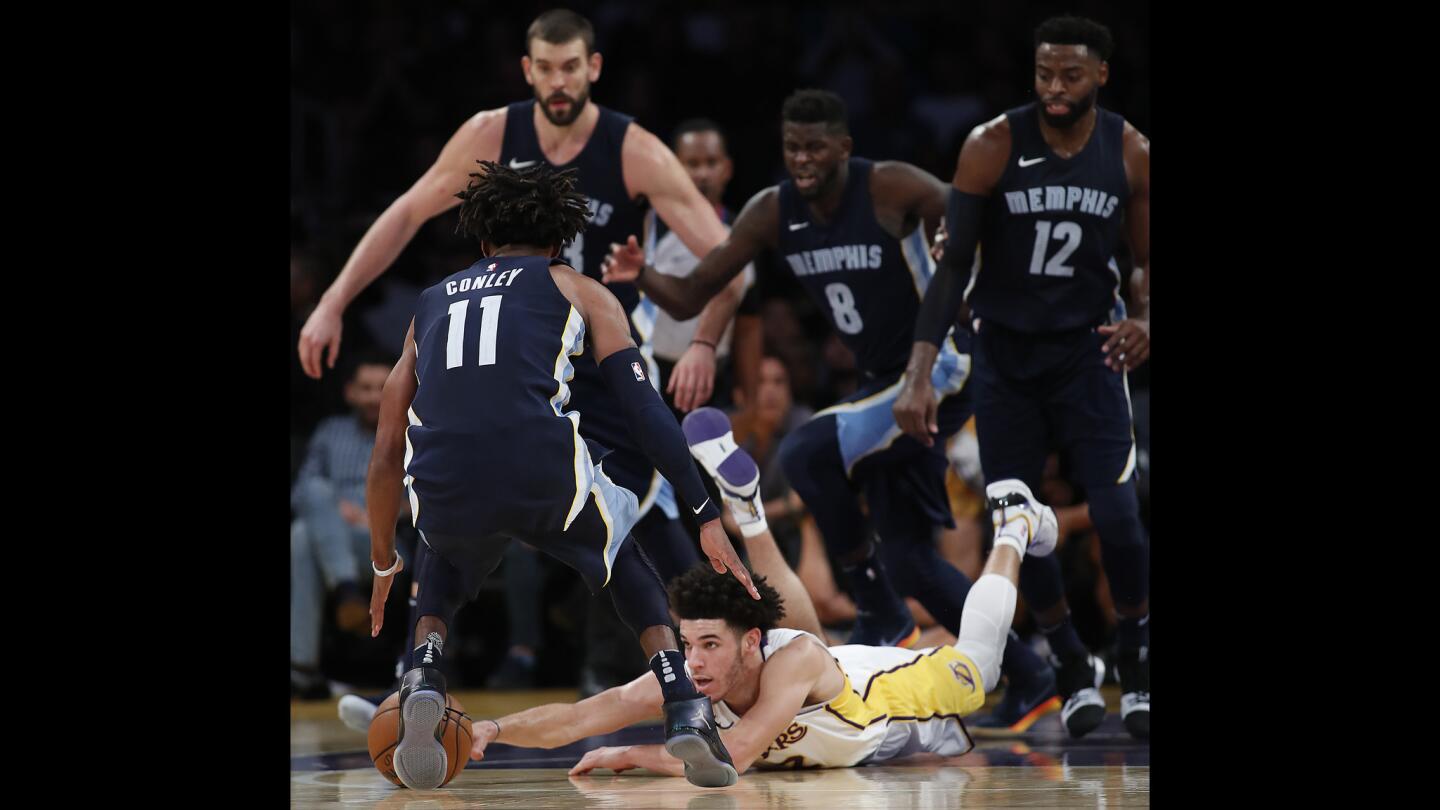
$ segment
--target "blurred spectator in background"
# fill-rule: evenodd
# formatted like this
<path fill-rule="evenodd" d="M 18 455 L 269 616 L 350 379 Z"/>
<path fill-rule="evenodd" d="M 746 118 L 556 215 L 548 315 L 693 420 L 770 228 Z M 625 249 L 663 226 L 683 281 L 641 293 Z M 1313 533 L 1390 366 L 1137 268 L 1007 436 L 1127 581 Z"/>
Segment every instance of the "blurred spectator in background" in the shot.
<path fill-rule="evenodd" d="M 361 589 L 360 577 L 369 573 L 370 537 L 365 502 L 366 474 L 374 445 L 383 387 L 394 363 L 376 355 L 365 355 L 353 363 L 344 388 L 345 400 L 353 412 L 323 419 L 312 437 L 292 492 L 292 508 L 297 516 L 291 524 L 291 691 L 307 697 L 327 692 L 319 667 L 320 632 L 323 621 L 322 611 L 327 592 L 336 598 L 336 624 L 345 631 L 368 636 L 370 625 L 368 589 Z"/>
<path fill-rule="evenodd" d="M 734 394 L 739 410 L 731 414 L 734 440 L 753 457 L 760 469 L 761 495 L 767 522 L 778 546 L 792 568 L 799 563 L 801 541 L 801 520 L 805 514 L 804 505 L 791 487 L 780 464 L 777 451 L 781 440 L 791 431 L 810 420 L 815 413 L 808 407 L 795 404 L 790 384 L 790 376 L 783 361 L 772 354 L 762 358 L 754 402 L 748 401 L 743 390 L 737 389 Z"/>

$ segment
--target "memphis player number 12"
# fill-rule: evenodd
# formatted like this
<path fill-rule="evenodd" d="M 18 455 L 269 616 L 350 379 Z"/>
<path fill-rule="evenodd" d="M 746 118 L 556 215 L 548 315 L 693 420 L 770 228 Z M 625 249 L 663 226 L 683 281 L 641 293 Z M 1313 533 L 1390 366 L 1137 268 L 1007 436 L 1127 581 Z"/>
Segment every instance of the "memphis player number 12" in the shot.
<path fill-rule="evenodd" d="M 1061 277 L 1074 277 L 1074 267 L 1063 263 L 1080 247 L 1082 229 L 1077 223 L 1068 221 L 1062 222 L 1052 228 L 1052 223 L 1048 221 L 1035 221 L 1036 236 L 1029 273 L 1036 275 L 1042 275 Z M 1052 237 L 1057 240 L 1064 239 L 1065 243 L 1057 253 L 1046 263 L 1045 258 Z"/>
<path fill-rule="evenodd" d="M 499 313 L 504 295 L 490 295 L 481 299 L 480 304 L 482 314 L 478 365 L 483 366 L 495 364 L 495 350 Z M 464 299 L 452 303 L 449 308 L 449 323 L 446 356 L 447 360 L 446 369 L 459 368 L 463 363 L 463 342 L 465 325 L 470 299 Z"/>

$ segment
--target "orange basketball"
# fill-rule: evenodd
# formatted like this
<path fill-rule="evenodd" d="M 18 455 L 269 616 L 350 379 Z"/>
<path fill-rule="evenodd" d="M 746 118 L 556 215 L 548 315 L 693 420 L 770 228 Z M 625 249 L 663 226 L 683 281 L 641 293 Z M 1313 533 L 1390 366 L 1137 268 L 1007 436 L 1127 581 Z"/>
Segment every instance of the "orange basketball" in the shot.
<path fill-rule="evenodd" d="M 368 729 L 368 749 L 372 761 L 379 772 L 394 784 L 404 787 L 394 769 L 393 753 L 399 741 L 399 692 L 390 695 L 380 705 Z M 447 694 L 447 707 L 439 729 L 441 742 L 446 752 L 448 770 L 442 786 L 453 780 L 467 765 L 473 737 L 471 719 L 463 713 L 465 707 L 452 695 Z"/>

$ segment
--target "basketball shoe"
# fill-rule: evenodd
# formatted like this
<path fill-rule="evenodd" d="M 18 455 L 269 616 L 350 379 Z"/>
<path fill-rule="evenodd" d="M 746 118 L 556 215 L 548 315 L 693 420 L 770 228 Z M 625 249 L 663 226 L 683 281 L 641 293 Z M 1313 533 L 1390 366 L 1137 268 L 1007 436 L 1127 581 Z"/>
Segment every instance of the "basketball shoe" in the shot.
<path fill-rule="evenodd" d="M 1030 683 L 1021 684 L 1011 680 L 1007 685 L 1003 696 L 989 714 L 978 719 L 972 727 L 978 731 L 982 729 L 987 730 L 986 736 L 1005 736 L 1027 732 L 1042 717 L 1061 708 L 1061 701 L 1057 692 L 1056 677 L 1053 669 L 1046 667 L 1035 675 Z M 1024 643 L 1012 637 L 1008 643 Z"/>
<path fill-rule="evenodd" d="M 1149 686 L 1148 647 L 1142 647 L 1137 651 L 1122 651 L 1117 662 L 1122 690 L 1121 705 L 1122 718 L 1127 729 L 1133 738 L 1144 740 L 1149 740 Z"/>
<path fill-rule="evenodd" d="M 1104 699 L 1099 690 L 1104 678 L 1106 670 L 1104 662 L 1098 657 L 1091 655 L 1061 658 L 1052 654 L 1049 659 L 1057 674 L 1057 686 L 1064 703 L 1061 712 L 1061 719 L 1072 737 L 1079 738 L 1091 732 L 1103 722 L 1106 710 Z"/>
<path fill-rule="evenodd" d="M 428 791 L 440 786 L 448 772 L 448 757 L 439 738 L 439 729 L 447 704 L 445 678 L 437 667 L 427 665 L 433 660 L 428 651 L 434 650 L 437 654 L 441 644 L 438 634 L 432 632 L 426 636 L 427 652 L 416 667 L 403 674 L 400 693 L 399 741 L 393 757 L 396 774 L 408 788 Z"/>
<path fill-rule="evenodd" d="M 354 694 L 347 694 L 341 697 L 337 706 L 340 721 L 349 728 L 364 733 L 368 732 L 369 726 L 375 715 L 379 705 L 389 693 L 385 693 L 377 699 Z"/>
<path fill-rule="evenodd" d="M 694 785 L 705 787 L 726 787 L 738 782 L 738 774 L 714 723 L 712 704 L 708 698 L 702 696 L 693 699 L 665 702 L 664 707 L 666 735 L 665 750 L 685 763 L 685 778 Z"/>
<path fill-rule="evenodd" d="M 986 488 L 987 508 L 991 510 L 995 536 L 1007 535 L 1014 536 L 1018 530 L 1018 526 L 1006 529 L 1022 520 L 1026 527 L 1025 536 L 1026 554 L 1039 557 L 1049 555 L 1054 549 L 1058 540 L 1058 521 L 1050 506 L 1040 504 L 1026 484 L 1017 479 L 1007 479 L 989 484 Z"/>

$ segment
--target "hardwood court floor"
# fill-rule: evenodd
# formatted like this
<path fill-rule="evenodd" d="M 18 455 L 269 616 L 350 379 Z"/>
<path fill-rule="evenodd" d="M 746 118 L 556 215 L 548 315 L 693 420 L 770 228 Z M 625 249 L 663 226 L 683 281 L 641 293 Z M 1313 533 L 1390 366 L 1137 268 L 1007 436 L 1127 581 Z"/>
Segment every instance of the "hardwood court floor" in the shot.
<path fill-rule="evenodd" d="M 291 709 L 291 808 L 408 808 L 412 810 L 448 810 L 452 808 L 524 808 L 530 810 L 582 807 L 623 808 L 771 808 L 843 810 L 878 808 L 1040 807 L 1140 807 L 1149 805 L 1149 745 L 1131 740 L 1118 718 L 1119 691 L 1110 686 L 1103 690 L 1111 710 L 1104 725 L 1082 740 L 1070 740 L 1052 713 L 1021 737 L 1002 739 L 976 737 L 977 749 L 962 757 L 947 759 L 929 756 L 888 765 L 858 768 L 776 772 L 749 771 L 736 786 L 724 789 L 699 789 L 678 778 L 653 776 L 637 770 L 618 776 L 604 770 L 585 777 L 569 777 L 565 772 L 583 751 L 596 746 L 661 741 L 659 726 L 638 726 L 560 749 L 542 750 L 493 745 L 484 762 L 473 764 L 444 789 L 420 792 L 395 787 L 375 771 L 366 754 L 364 736 L 346 728 L 335 717 L 335 701 L 295 702 Z M 508 693 L 459 691 L 456 695 L 474 717 L 490 716 L 546 702 L 575 700 L 572 689 Z"/>

